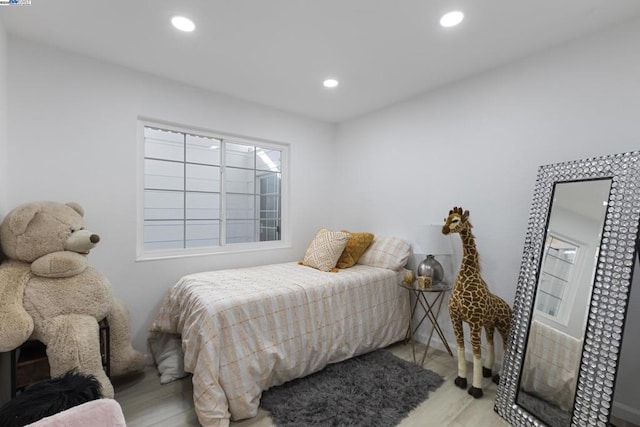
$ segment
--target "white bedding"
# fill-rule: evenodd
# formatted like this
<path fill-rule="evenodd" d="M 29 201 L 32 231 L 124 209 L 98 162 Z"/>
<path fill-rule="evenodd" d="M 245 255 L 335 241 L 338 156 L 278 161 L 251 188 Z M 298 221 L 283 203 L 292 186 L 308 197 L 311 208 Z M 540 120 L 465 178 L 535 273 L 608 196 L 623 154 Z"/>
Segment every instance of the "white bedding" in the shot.
<path fill-rule="evenodd" d="M 572 411 L 581 357 L 583 342 L 556 329 L 534 319 L 529 335 L 529 340 L 527 347 L 521 382 L 521 386 L 523 390 L 554 403 L 564 411 Z"/>
<path fill-rule="evenodd" d="M 206 272 L 185 276 L 170 290 L 151 328 L 150 342 L 157 341 L 161 333 L 181 333 L 185 370 L 193 374 L 194 404 L 200 423 L 205 426 L 227 426 L 230 418 L 236 420 L 256 416 L 262 391 L 268 388 L 322 369 L 326 365 L 391 344 L 404 338 L 409 322 L 409 293 L 398 285 L 402 274 L 388 269 L 359 265 L 332 274 L 294 263 L 285 263 L 251 268 Z"/>

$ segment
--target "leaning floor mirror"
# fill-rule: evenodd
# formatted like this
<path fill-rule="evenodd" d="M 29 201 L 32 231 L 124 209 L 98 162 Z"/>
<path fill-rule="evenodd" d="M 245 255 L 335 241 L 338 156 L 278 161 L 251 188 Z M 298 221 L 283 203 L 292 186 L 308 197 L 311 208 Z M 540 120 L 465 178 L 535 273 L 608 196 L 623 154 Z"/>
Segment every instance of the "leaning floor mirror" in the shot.
<path fill-rule="evenodd" d="M 611 411 L 635 257 L 640 215 L 640 151 L 543 166 L 538 171 L 513 310 L 513 318 L 508 347 L 504 360 L 494 409 L 514 426 L 608 426 Z"/>

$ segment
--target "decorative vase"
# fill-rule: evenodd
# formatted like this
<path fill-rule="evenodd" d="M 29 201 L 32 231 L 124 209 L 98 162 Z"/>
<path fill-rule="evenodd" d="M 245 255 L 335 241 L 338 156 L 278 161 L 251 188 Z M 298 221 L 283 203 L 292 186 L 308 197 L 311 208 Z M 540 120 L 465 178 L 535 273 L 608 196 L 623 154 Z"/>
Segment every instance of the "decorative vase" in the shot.
<path fill-rule="evenodd" d="M 431 283 L 434 285 L 438 284 L 444 277 L 444 270 L 441 264 L 435 259 L 433 255 L 427 255 L 425 259 L 418 265 L 417 270 L 417 277 L 427 277 L 431 279 Z"/>

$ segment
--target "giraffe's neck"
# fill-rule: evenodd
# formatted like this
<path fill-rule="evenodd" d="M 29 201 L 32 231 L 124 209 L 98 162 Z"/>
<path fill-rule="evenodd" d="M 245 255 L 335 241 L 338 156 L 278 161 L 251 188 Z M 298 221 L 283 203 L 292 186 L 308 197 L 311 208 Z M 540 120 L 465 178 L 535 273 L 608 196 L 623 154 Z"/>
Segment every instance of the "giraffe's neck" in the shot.
<path fill-rule="evenodd" d="M 470 228 L 465 228 L 459 232 L 462 241 L 463 251 L 463 257 L 460 272 L 461 277 L 468 277 L 473 274 L 477 274 L 479 276 L 480 272 L 479 257 L 476 247 L 475 238 Z"/>

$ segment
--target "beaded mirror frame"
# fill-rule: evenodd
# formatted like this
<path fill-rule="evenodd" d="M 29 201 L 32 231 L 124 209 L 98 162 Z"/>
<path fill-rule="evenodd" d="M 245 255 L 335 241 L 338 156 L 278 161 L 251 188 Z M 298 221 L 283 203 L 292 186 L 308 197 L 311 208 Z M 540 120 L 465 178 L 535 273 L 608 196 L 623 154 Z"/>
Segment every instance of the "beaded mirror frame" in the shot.
<path fill-rule="evenodd" d="M 539 167 L 536 181 L 513 310 L 513 319 L 496 399 L 495 409 L 498 414 L 515 426 L 541 426 L 546 425 L 516 402 L 531 318 L 554 189 L 557 183 L 606 179 L 612 180 L 588 315 L 571 423 L 572 426 L 607 426 L 613 401 L 613 395 L 636 253 L 640 215 L 640 151 L 632 152 L 548 165 Z"/>

